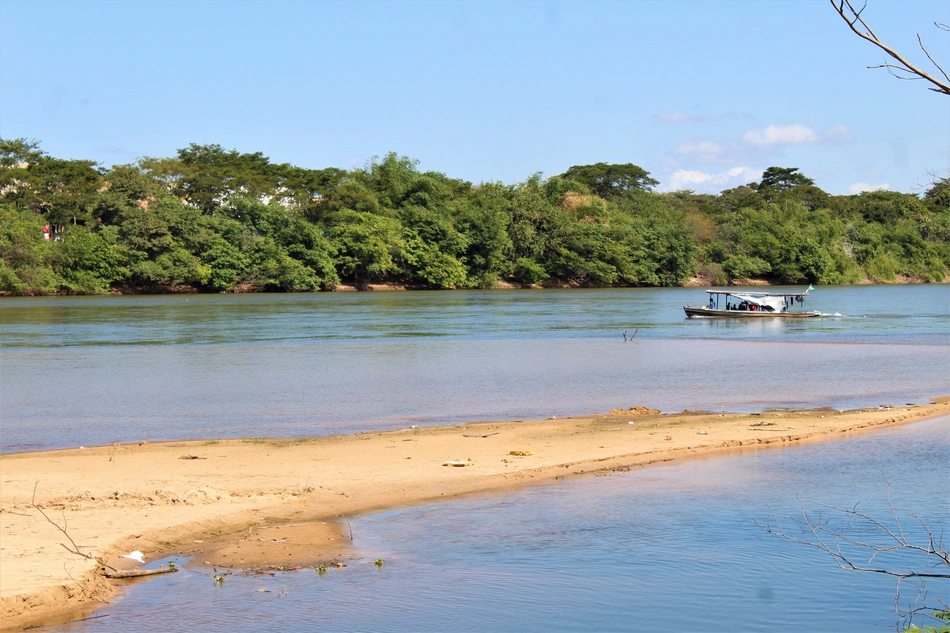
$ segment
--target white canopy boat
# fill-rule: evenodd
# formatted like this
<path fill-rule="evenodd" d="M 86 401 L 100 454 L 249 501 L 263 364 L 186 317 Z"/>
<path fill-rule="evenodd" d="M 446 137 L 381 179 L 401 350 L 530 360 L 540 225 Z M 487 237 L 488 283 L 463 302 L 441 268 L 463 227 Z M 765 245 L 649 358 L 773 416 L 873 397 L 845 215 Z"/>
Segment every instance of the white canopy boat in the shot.
<path fill-rule="evenodd" d="M 814 288 L 810 284 L 806 291 L 799 293 L 776 293 L 718 290 L 707 290 L 709 301 L 706 306 L 683 306 L 688 318 L 810 318 L 821 316 L 819 311 L 805 311 L 806 298 Z"/>

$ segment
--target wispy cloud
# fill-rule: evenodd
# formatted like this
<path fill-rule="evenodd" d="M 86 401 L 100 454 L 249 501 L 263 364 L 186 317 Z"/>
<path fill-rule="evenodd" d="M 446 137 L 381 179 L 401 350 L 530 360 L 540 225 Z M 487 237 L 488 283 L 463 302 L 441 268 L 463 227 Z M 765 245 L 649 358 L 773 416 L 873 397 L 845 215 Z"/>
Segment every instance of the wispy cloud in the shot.
<path fill-rule="evenodd" d="M 819 136 L 810 128 L 800 123 L 786 126 L 769 125 L 762 129 L 747 131 L 742 138 L 743 142 L 750 145 L 757 146 L 811 144 L 819 142 Z"/>
<path fill-rule="evenodd" d="M 721 144 L 709 141 L 686 141 L 677 146 L 676 153 L 687 156 L 693 156 L 705 161 L 711 162 L 723 155 L 727 151 L 728 147 Z"/>
<path fill-rule="evenodd" d="M 851 185 L 849 188 L 850 193 L 857 194 L 864 192 L 887 190 L 889 189 L 889 184 L 879 184 L 875 185 L 859 182 Z"/>
<path fill-rule="evenodd" d="M 827 127 L 821 135 L 811 128 L 802 124 L 793 124 L 788 126 L 769 125 L 764 128 L 748 131 L 742 137 L 742 141 L 748 145 L 758 147 L 810 144 L 841 144 L 853 142 L 855 138 L 844 124 Z"/>
<path fill-rule="evenodd" d="M 751 114 L 731 111 L 719 115 L 707 114 L 690 114 L 682 112 L 667 112 L 655 114 L 652 118 L 657 121 L 667 124 L 692 123 L 708 123 L 720 120 L 731 120 L 750 121 L 755 119 Z"/>
<path fill-rule="evenodd" d="M 821 137 L 821 142 L 825 144 L 843 144 L 852 142 L 856 140 L 856 136 L 852 135 L 845 124 L 827 127 Z"/>
<path fill-rule="evenodd" d="M 660 113 L 653 116 L 654 119 L 667 124 L 684 123 L 703 123 L 710 122 L 715 119 L 710 115 L 692 115 L 680 112 L 670 112 L 666 113 Z"/>

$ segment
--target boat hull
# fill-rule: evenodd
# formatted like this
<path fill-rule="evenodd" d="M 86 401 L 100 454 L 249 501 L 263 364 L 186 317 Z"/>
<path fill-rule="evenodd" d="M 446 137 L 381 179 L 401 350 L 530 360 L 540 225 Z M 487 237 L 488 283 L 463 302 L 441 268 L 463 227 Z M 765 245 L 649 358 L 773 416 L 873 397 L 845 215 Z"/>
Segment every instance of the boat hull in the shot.
<path fill-rule="evenodd" d="M 716 318 L 739 319 L 790 319 L 813 318 L 820 316 L 815 312 L 779 312 L 730 310 L 712 309 L 705 307 L 698 307 L 684 306 L 684 310 L 688 318 Z"/>

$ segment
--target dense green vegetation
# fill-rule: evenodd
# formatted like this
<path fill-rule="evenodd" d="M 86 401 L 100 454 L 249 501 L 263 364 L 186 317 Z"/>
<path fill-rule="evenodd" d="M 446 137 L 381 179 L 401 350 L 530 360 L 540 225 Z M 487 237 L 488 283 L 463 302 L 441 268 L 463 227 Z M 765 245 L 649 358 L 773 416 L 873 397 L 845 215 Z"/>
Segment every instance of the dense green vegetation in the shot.
<path fill-rule="evenodd" d="M 884 191 L 831 197 L 795 168 L 769 168 L 759 182 L 710 195 L 653 192 L 658 182 L 637 165 L 581 165 L 546 180 L 539 174 L 517 184 L 467 182 L 436 172 L 419 172 L 415 160 L 392 153 L 357 170 L 309 169 L 271 162 L 266 156 L 192 144 L 171 158 L 145 158 L 136 163 L 103 168 L 91 161 L 58 159 L 45 154 L 34 141 L 0 139 L 0 291 L 13 294 L 104 293 L 114 289 L 158 292 L 173 289 L 310 291 L 391 281 L 419 288 L 490 287 L 500 281 L 519 284 L 670 286 L 698 276 L 718 285 L 750 277 L 791 284 L 833 284 L 913 278 L 926 281 L 944 281 L 950 265 L 950 180 L 940 180 L 921 196 Z"/>

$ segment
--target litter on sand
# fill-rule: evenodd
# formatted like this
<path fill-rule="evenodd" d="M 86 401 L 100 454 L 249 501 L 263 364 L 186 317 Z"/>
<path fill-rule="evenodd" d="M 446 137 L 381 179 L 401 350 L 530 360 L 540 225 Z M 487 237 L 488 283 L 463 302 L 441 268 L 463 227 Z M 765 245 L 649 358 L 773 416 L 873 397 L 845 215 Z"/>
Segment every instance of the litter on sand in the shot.
<path fill-rule="evenodd" d="M 533 455 L 533 451 L 527 450 L 514 450 L 509 452 L 509 455 L 518 456 L 528 456 Z"/>
<path fill-rule="evenodd" d="M 450 460 L 443 463 L 443 466 L 462 467 L 475 465 L 475 462 L 470 460 Z"/>
<path fill-rule="evenodd" d="M 144 557 L 141 551 L 136 550 L 121 556 L 123 558 L 134 560 L 142 564 L 144 563 Z"/>

